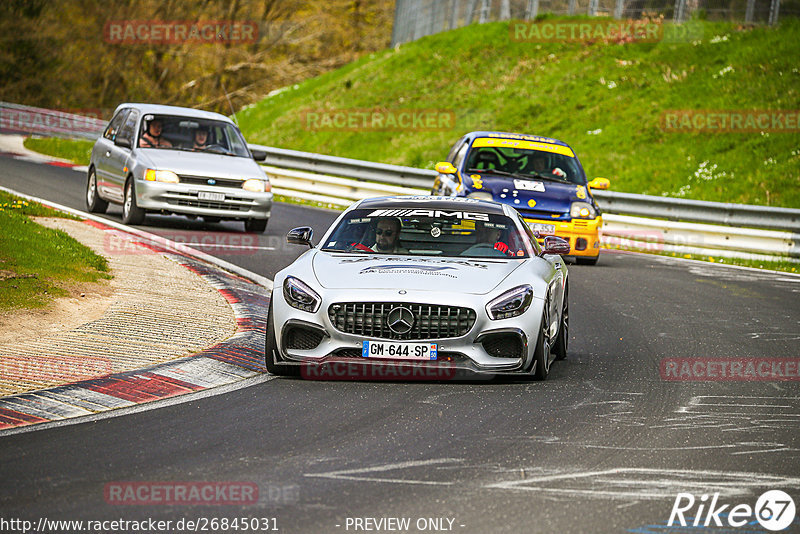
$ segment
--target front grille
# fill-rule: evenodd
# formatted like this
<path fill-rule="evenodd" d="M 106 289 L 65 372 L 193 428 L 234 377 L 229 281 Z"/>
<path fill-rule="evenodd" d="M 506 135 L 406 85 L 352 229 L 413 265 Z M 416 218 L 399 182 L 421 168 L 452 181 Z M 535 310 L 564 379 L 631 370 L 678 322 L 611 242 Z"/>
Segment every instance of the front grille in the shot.
<path fill-rule="evenodd" d="M 184 175 L 179 175 L 180 183 L 199 185 L 203 185 L 207 186 L 212 185 L 216 187 L 229 187 L 242 189 L 243 180 L 230 179 Z M 209 179 L 215 180 L 215 184 L 208 184 Z"/>
<path fill-rule="evenodd" d="M 185 196 L 180 198 L 166 198 L 167 203 L 171 205 L 224 210 L 231 211 L 249 211 L 251 206 L 242 203 L 249 201 L 247 199 L 235 198 L 226 198 L 226 201 L 220 202 L 221 201 L 198 200 L 196 196 L 194 197 Z M 228 201 L 233 201 L 237 203 L 226 202 Z"/>
<path fill-rule="evenodd" d="M 325 336 L 324 332 L 319 330 L 300 326 L 291 326 L 284 332 L 284 345 L 286 349 L 303 350 L 311 350 L 317 347 L 321 342 Z"/>
<path fill-rule="evenodd" d="M 522 340 L 519 335 L 512 333 L 498 333 L 488 335 L 482 340 L 482 344 L 487 353 L 493 357 L 510 358 L 522 358 L 524 348 Z"/>
<path fill-rule="evenodd" d="M 358 302 L 356 303 L 337 303 L 330 306 L 328 312 L 330 320 L 334 327 L 341 332 L 369 337 L 397 340 L 419 340 L 461 337 L 467 334 L 476 321 L 476 312 L 470 308 L 442 305 L 431 305 L 412 303 L 390 302 Z M 394 307 L 405 307 L 411 311 L 414 317 L 413 326 L 409 332 L 401 334 L 391 331 L 387 323 L 387 316 Z"/>

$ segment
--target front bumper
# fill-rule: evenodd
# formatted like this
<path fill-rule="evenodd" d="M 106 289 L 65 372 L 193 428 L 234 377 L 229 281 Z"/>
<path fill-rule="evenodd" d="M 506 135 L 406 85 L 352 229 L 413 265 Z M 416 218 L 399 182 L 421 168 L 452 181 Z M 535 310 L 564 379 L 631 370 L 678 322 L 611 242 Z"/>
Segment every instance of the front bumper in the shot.
<path fill-rule="evenodd" d="M 558 221 L 554 220 L 525 218 L 526 223 L 534 223 L 551 225 L 555 226 L 555 235 L 568 241 L 571 248 L 569 256 L 592 257 L 597 257 L 600 252 L 600 231 L 602 227 L 602 215 L 594 219 L 575 219 L 568 221 Z M 543 243 L 543 236 L 538 242 Z"/>
<path fill-rule="evenodd" d="M 485 312 L 486 298 L 481 295 L 453 295 L 449 293 L 407 291 L 402 300 L 407 303 L 437 306 L 442 303 L 466 307 L 475 311 L 475 321 L 466 333 L 457 337 L 439 338 L 434 337 L 401 341 L 342 331 L 332 323 L 329 310 L 332 304 L 346 302 L 398 302 L 397 290 L 384 296 L 363 290 L 327 291 L 319 310 L 313 313 L 297 310 L 286 303 L 281 290 L 277 289 L 273 294 L 273 316 L 277 346 L 284 363 L 297 363 L 305 375 L 325 378 L 325 365 L 332 369 L 348 369 L 349 378 L 381 378 L 381 374 L 365 369 L 370 366 L 382 366 L 387 371 L 386 378 L 394 378 L 447 379 L 465 376 L 514 375 L 525 373 L 530 369 L 543 310 L 543 300 L 536 296 L 527 311 L 518 317 L 502 320 L 491 320 Z M 438 344 L 439 357 L 432 361 L 365 358 L 361 355 L 363 341 L 421 342 Z M 335 372 L 327 378 L 338 378 Z"/>
<path fill-rule="evenodd" d="M 238 188 L 224 187 L 205 187 L 192 184 L 170 183 L 136 180 L 136 194 L 138 206 L 149 211 L 158 211 L 190 215 L 211 216 L 236 219 L 269 219 L 273 196 L 273 192 L 255 193 Z M 197 195 L 201 192 L 224 194 L 224 200 L 200 200 Z"/>

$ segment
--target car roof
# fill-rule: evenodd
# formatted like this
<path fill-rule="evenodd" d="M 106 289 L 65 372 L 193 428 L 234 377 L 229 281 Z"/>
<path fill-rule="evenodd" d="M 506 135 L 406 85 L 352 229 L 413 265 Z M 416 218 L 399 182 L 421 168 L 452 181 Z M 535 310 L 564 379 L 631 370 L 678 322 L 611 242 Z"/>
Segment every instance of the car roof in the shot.
<path fill-rule="evenodd" d="M 541 142 L 569 147 L 569 145 L 564 142 L 557 139 L 548 137 L 526 134 L 508 132 L 494 131 L 475 131 L 465 135 L 472 141 L 477 138 L 482 138 L 486 137 L 508 139 L 515 139 L 529 141 Z"/>
<path fill-rule="evenodd" d="M 460 197 L 450 197 L 415 195 L 407 196 L 393 196 L 370 198 L 361 201 L 352 209 L 406 209 L 461 210 L 467 209 L 472 212 L 506 215 L 507 205 L 492 201 Z"/>
<path fill-rule="evenodd" d="M 143 103 L 123 103 L 116 108 L 115 113 L 121 108 L 130 107 L 138 110 L 145 114 L 175 115 L 201 119 L 216 120 L 227 122 L 233 124 L 232 120 L 218 113 L 202 110 L 190 108 L 174 106 Z"/>

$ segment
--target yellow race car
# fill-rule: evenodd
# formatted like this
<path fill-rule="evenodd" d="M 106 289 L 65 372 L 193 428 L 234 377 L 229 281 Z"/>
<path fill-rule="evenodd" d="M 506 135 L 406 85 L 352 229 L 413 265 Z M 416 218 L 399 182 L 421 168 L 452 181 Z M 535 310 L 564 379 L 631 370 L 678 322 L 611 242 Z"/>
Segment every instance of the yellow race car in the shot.
<path fill-rule="evenodd" d="M 542 241 L 546 235 L 554 235 L 568 240 L 571 248 L 569 256 L 581 264 L 595 264 L 599 258 L 602 221 L 601 212 L 591 193 L 591 189 L 608 189 L 609 181 L 603 177 L 588 181 L 579 159 L 568 145 L 556 139 L 530 135 L 500 132 L 477 131 L 466 134 L 453 145 L 446 161 L 436 164 L 438 174 L 431 191 L 433 195 L 477 198 L 509 204 L 522 214 L 525 220 Z"/>

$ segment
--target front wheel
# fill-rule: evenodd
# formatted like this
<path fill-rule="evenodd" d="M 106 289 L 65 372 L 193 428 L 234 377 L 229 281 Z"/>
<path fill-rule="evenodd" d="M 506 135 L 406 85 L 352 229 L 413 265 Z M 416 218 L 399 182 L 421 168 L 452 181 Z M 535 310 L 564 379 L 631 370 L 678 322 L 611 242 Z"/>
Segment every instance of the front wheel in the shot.
<path fill-rule="evenodd" d="M 553 352 L 556 360 L 563 360 L 567 357 L 567 353 L 569 333 L 569 320 L 568 297 L 568 289 L 565 289 L 564 298 L 558 335 L 553 345 Z"/>
<path fill-rule="evenodd" d="M 145 216 L 145 211 L 137 205 L 136 196 L 134 186 L 134 180 L 131 176 L 126 183 L 124 192 L 123 211 L 122 222 L 127 225 L 137 225 L 143 223 Z"/>
<path fill-rule="evenodd" d="M 268 223 L 268 219 L 247 219 L 244 224 L 246 232 L 259 233 L 263 233 L 266 228 Z"/>
<path fill-rule="evenodd" d="M 94 168 L 90 168 L 87 178 L 87 187 L 85 200 L 87 209 L 90 213 L 105 213 L 108 206 L 108 202 L 100 198 L 97 189 L 97 183 L 96 172 Z"/>
<path fill-rule="evenodd" d="M 299 376 L 299 366 L 279 363 L 280 355 L 278 350 L 275 336 L 274 321 L 272 298 L 274 298 L 274 293 L 270 300 L 270 304 L 267 319 L 267 328 L 265 342 L 265 366 L 268 372 L 274 375 L 281 376 Z"/>
<path fill-rule="evenodd" d="M 547 316 L 547 311 L 548 304 L 545 302 L 545 309 L 541 321 L 538 338 L 536 344 L 534 353 L 535 369 L 533 375 L 534 380 L 544 381 L 548 376 L 550 364 L 550 347 L 549 332 Z"/>

